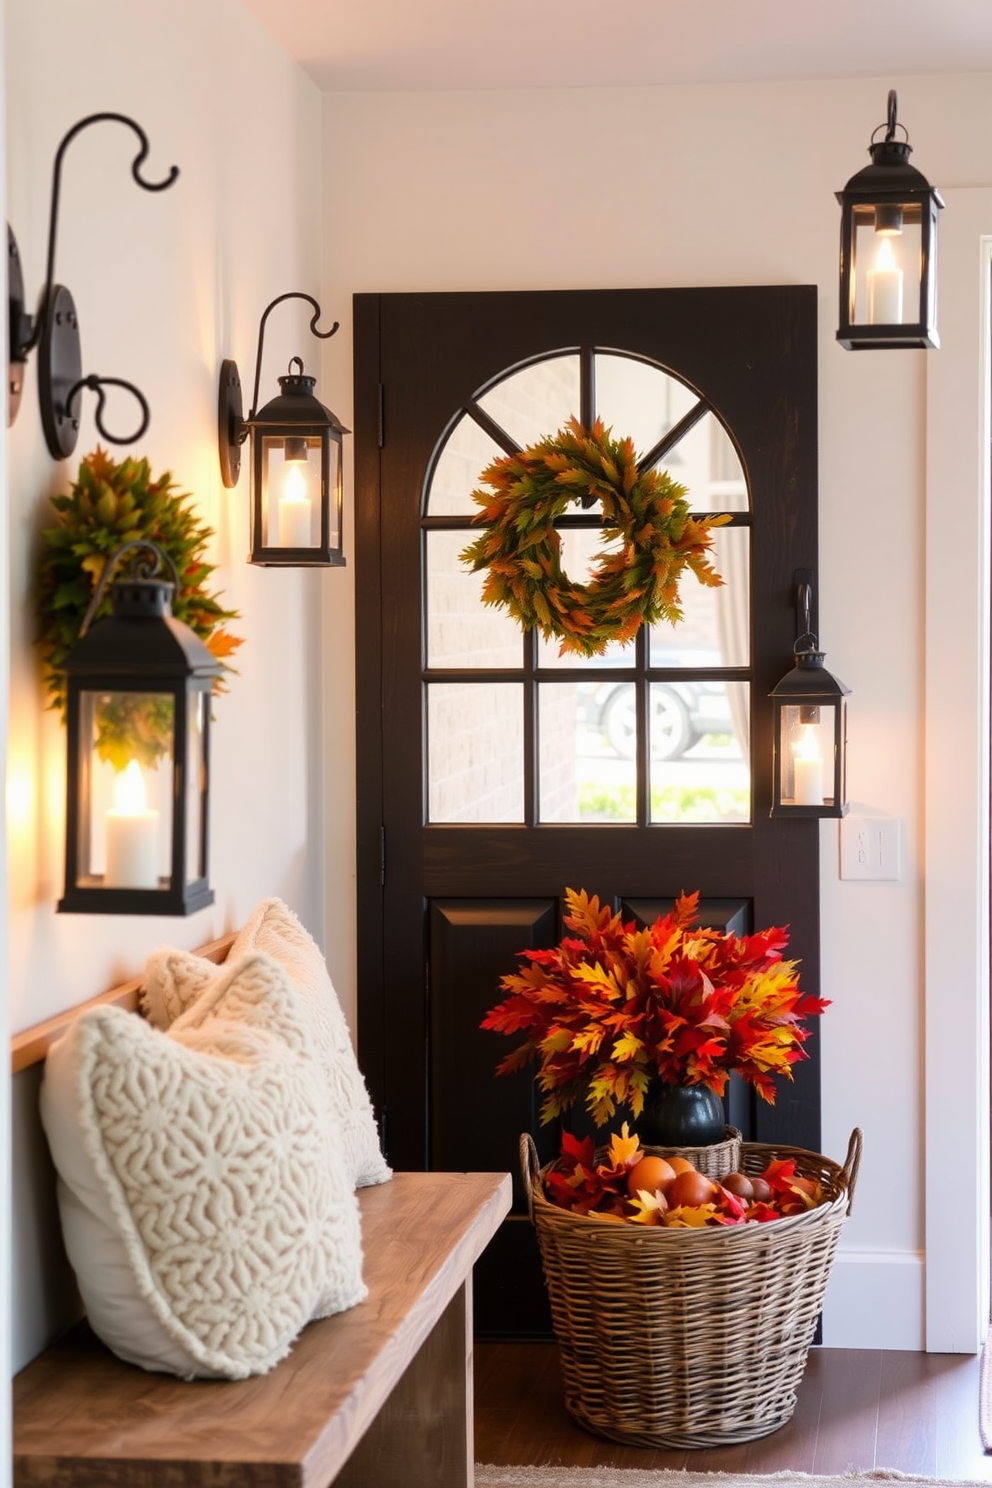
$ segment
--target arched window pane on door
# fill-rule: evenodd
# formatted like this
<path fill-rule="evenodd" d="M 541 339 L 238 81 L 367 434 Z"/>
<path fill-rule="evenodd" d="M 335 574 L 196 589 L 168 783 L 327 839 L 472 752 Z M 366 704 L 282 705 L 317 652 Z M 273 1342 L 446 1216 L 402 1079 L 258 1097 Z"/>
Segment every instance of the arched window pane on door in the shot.
<path fill-rule="evenodd" d="M 747 481 L 734 440 L 704 396 L 658 364 L 614 350 L 556 352 L 492 379 L 453 421 L 427 478 L 424 503 L 424 610 L 428 735 L 427 822 L 586 823 L 656 825 L 751 821 L 750 706 L 750 507 Z M 596 657 L 561 655 L 557 643 L 522 631 L 504 611 L 481 602 L 482 577 L 465 570 L 458 557 L 473 537 L 471 494 L 490 460 L 554 433 L 581 410 L 589 420 L 599 416 L 618 438 L 632 437 L 640 461 L 657 465 L 686 487 L 688 503 L 697 516 L 728 512 L 732 523 L 714 531 L 713 563 L 725 582 L 719 587 L 703 586 L 689 572 L 680 583 L 683 621 L 646 628 L 628 647 L 614 645 Z M 563 569 L 573 581 L 583 582 L 609 537 L 597 523 L 597 511 L 577 508 L 560 525 Z"/>
<path fill-rule="evenodd" d="M 642 359 L 613 353 L 597 353 L 594 360 L 595 396 L 595 412 L 616 437 L 631 437 L 640 455 L 647 453 L 696 406 L 699 400 L 697 394 L 684 383 L 668 375 L 655 365 Z M 681 481 L 680 455 L 669 462 L 673 477 Z"/>
<path fill-rule="evenodd" d="M 471 498 L 482 470 L 505 452 L 473 419 L 462 417 L 453 426 L 433 467 L 430 489 L 430 513 L 433 517 L 454 515 L 469 519 L 477 510 Z"/>
<path fill-rule="evenodd" d="M 478 406 L 508 434 L 517 447 L 523 448 L 558 430 L 580 408 L 580 358 L 573 352 L 551 356 L 513 371 L 495 382 L 476 399 Z"/>

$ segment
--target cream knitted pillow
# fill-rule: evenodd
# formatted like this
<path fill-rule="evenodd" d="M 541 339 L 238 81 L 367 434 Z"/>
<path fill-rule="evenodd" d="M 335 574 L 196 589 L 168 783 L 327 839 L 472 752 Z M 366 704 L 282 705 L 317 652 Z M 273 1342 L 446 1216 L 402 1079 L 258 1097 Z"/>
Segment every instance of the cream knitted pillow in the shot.
<path fill-rule="evenodd" d="M 356 1187 L 377 1184 L 390 1179 L 391 1171 L 383 1158 L 369 1095 L 357 1062 L 346 1022 L 321 952 L 297 917 L 280 899 L 263 900 L 250 916 L 231 948 L 229 962 L 257 949 L 271 956 L 284 970 L 305 999 L 314 1024 L 317 1056 L 323 1067 L 340 1130 L 346 1166 Z M 166 1029 L 210 987 L 221 972 L 215 964 L 184 951 L 164 947 L 152 954 L 145 965 L 141 1004 L 150 1023 Z"/>
<path fill-rule="evenodd" d="M 258 951 L 228 963 L 189 1010 L 164 1034 L 134 1015 L 110 1006 L 80 1016 L 48 1054 L 41 1093 L 42 1118 L 58 1173 L 59 1203 L 66 1245 L 94 1331 L 121 1357 L 149 1369 L 192 1376 L 243 1378 L 272 1368 L 308 1320 L 347 1309 L 365 1297 L 357 1200 L 340 1152 L 340 1133 L 314 1049 L 315 1035 L 307 1004 L 278 965 Z"/>

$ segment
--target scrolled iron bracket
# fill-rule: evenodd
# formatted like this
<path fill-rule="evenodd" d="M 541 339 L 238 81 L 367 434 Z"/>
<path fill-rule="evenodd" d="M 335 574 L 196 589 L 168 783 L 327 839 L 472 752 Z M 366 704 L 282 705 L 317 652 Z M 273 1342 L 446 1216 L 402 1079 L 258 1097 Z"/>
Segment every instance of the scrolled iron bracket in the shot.
<path fill-rule="evenodd" d="M 174 164 L 162 180 L 147 180 L 141 171 L 150 149 L 146 132 L 131 117 L 113 112 L 99 112 L 80 120 L 63 136 L 56 153 L 53 172 L 45 285 L 40 296 L 38 314 L 33 319 L 25 313 L 23 281 L 16 241 L 8 224 L 8 291 L 10 319 L 8 394 L 8 423 L 12 423 L 17 413 L 23 381 L 23 366 L 32 350 L 38 348 L 38 381 L 42 422 L 48 449 L 55 459 L 69 458 L 79 438 L 79 398 L 84 387 L 98 393 L 97 426 L 103 438 L 114 444 L 128 444 L 144 435 L 150 416 L 147 401 L 133 384 L 117 377 L 83 376 L 78 317 L 72 295 L 66 287 L 55 282 L 55 263 L 58 234 L 63 162 L 68 146 L 86 127 L 106 121 L 123 123 L 138 135 L 139 149 L 131 164 L 131 173 L 138 187 L 155 193 L 168 189 L 178 177 L 179 169 Z M 104 386 L 122 386 L 135 396 L 142 410 L 142 421 L 136 433 L 124 436 L 112 434 L 103 424 Z"/>

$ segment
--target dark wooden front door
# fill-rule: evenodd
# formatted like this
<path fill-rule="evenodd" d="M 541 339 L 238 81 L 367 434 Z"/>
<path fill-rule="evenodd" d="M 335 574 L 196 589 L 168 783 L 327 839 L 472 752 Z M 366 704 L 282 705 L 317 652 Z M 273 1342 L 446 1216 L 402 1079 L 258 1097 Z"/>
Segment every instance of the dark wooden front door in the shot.
<path fill-rule="evenodd" d="M 359 1045 L 390 1160 L 397 1168 L 516 1169 L 519 1134 L 537 1128 L 531 1079 L 496 1080 L 492 1071 L 511 1044 L 478 1028 L 521 948 L 556 942 L 565 887 L 584 888 L 641 919 L 651 918 L 683 890 L 700 889 L 709 921 L 749 928 L 787 924 L 806 990 L 818 991 L 818 822 L 771 818 L 771 688 L 792 665 L 797 571 L 816 568 L 816 292 L 801 287 L 534 293 L 358 295 L 355 299 Z M 684 626 L 640 635 L 635 645 L 577 667 L 497 613 L 483 610 L 457 553 L 472 539 L 470 493 L 491 456 L 552 433 L 573 413 L 587 423 L 597 414 L 687 485 L 693 510 L 732 513 L 715 549 L 727 586 L 718 599 L 690 597 Z M 517 1218 L 508 1222 L 477 1293 L 480 1332 L 528 1332 L 538 1303 L 532 1243 L 518 1192 Z M 819 1069 L 816 1039 L 774 1108 L 735 1092 L 732 1118 L 751 1137 L 819 1148 Z M 596 515 L 577 513 L 570 523 L 577 565 Z"/>

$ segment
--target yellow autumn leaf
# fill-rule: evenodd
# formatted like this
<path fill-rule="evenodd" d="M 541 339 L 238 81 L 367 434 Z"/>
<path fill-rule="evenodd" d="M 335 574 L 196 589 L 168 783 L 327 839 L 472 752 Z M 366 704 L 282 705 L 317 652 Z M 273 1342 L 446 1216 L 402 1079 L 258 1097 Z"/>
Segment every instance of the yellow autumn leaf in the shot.
<path fill-rule="evenodd" d="M 628 1123 L 624 1122 L 619 1134 L 613 1132 L 609 1150 L 610 1160 L 613 1166 L 631 1165 L 640 1151 L 640 1145 L 638 1136 L 629 1132 Z"/>

